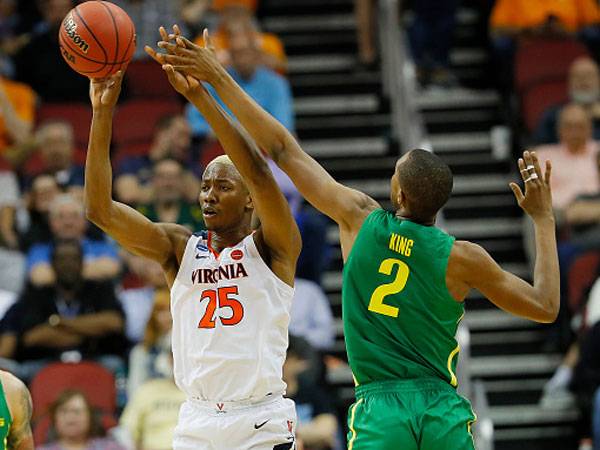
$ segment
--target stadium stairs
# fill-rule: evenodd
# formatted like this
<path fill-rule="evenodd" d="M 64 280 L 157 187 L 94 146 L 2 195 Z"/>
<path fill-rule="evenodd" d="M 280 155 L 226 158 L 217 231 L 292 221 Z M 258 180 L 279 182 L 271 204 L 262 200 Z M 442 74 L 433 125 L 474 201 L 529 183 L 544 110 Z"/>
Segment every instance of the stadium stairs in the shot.
<path fill-rule="evenodd" d="M 284 42 L 289 58 L 290 79 L 294 93 L 298 135 L 305 150 L 318 159 L 335 178 L 376 198 L 385 207 L 389 207 L 389 182 L 399 150 L 397 145 L 389 140 L 391 118 L 387 101 L 381 94 L 381 73 L 377 70 L 357 70 L 356 65 L 355 25 L 352 0 L 262 0 L 262 23 L 265 30 L 278 34 Z M 460 11 L 451 61 L 463 87 L 446 91 L 426 90 L 417 97 L 433 148 L 451 167 L 455 175 L 454 193 L 445 211 L 447 231 L 460 239 L 468 239 L 483 245 L 505 268 L 520 276 L 530 278 L 522 248 L 521 213 L 507 184 L 513 179 L 511 155 L 502 139 L 492 138 L 491 129 L 500 124 L 499 99 L 489 83 L 483 17 L 475 8 L 463 7 Z M 467 302 L 466 322 L 471 332 L 471 377 L 483 380 L 495 429 L 495 450 L 573 449 L 574 410 L 546 410 L 538 406 L 542 387 L 560 361 L 560 354 L 543 354 L 540 349 L 546 335 L 545 327 L 507 315 L 497 309 L 475 292 Z M 345 359 L 341 313 L 341 261 L 337 228 L 332 225 L 327 236 L 334 246 L 333 263 L 324 277 L 324 284 L 337 320 L 336 356 Z M 329 379 L 338 389 L 342 411 L 353 401 L 352 378 L 346 366 L 329 372 Z"/>

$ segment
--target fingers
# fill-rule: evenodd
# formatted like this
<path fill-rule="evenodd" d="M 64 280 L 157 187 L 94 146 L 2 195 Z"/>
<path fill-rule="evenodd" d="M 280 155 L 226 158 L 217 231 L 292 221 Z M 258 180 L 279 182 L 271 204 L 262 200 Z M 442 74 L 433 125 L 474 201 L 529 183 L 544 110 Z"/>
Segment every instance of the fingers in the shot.
<path fill-rule="evenodd" d="M 545 165 L 546 163 L 545 170 L 544 180 L 547 185 L 550 186 L 551 174 L 552 169 L 552 165 L 550 160 L 546 160 Z"/>
<path fill-rule="evenodd" d="M 520 158 L 518 162 L 519 170 L 522 178 L 525 183 L 525 188 L 527 193 L 527 188 L 531 186 L 537 186 L 540 182 L 539 178 L 542 172 L 538 172 L 539 168 L 539 163 L 537 163 L 538 170 L 536 170 L 536 166 L 533 160 L 538 158 L 533 154 L 527 151 L 523 152 L 523 153 L 523 158 Z"/>
<path fill-rule="evenodd" d="M 523 193 L 520 188 L 515 182 L 509 184 L 510 187 L 513 192 L 518 203 L 520 205 L 524 199 L 525 198 Z"/>
<path fill-rule="evenodd" d="M 160 28 L 159 26 L 159 32 L 163 41 L 167 41 L 169 40 L 169 36 L 166 30 L 162 25 Z"/>
<path fill-rule="evenodd" d="M 187 57 L 177 55 L 167 54 L 163 54 L 165 55 L 161 55 L 161 59 L 164 61 L 163 64 L 179 65 L 192 66 L 194 62 L 194 59 Z"/>
<path fill-rule="evenodd" d="M 199 81 L 195 78 L 189 75 L 186 75 L 186 79 L 190 88 L 193 89 L 199 88 L 201 86 Z"/>
<path fill-rule="evenodd" d="M 164 55 L 157 52 L 151 47 L 147 45 L 144 48 L 145 52 L 153 59 L 158 63 L 162 65 L 166 62 L 163 59 Z"/>
<path fill-rule="evenodd" d="M 541 177 L 543 172 L 542 172 L 537 155 L 535 151 L 531 151 L 533 152 L 530 152 L 530 155 L 535 171 L 536 174 Z"/>
<path fill-rule="evenodd" d="M 207 48 L 211 50 L 214 50 L 214 46 L 211 38 L 207 28 L 206 27 L 203 31 L 203 37 L 205 48 Z"/>

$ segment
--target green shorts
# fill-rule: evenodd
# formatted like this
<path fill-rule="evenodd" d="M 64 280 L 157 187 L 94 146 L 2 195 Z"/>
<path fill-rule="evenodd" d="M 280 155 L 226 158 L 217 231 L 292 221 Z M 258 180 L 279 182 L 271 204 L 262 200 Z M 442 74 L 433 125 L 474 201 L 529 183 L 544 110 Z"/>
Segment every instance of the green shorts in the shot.
<path fill-rule="evenodd" d="M 474 450 L 474 444 L 470 426 L 476 419 L 469 402 L 457 393 L 455 389 L 442 380 L 433 378 L 426 379 L 400 380 L 370 383 L 356 387 L 356 402 L 351 406 L 348 416 L 349 431 L 348 436 L 348 450 Z"/>

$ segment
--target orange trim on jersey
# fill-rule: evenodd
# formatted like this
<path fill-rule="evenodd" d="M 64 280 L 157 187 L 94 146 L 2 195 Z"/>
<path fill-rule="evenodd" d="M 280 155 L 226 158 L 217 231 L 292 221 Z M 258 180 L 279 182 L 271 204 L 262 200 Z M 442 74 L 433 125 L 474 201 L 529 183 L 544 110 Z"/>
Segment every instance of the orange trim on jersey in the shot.
<path fill-rule="evenodd" d="M 212 238 L 212 232 L 210 231 L 208 231 L 207 244 L 207 246 L 209 250 L 215 257 L 215 258 L 219 259 L 220 255 L 220 253 L 213 249 L 211 244 Z"/>

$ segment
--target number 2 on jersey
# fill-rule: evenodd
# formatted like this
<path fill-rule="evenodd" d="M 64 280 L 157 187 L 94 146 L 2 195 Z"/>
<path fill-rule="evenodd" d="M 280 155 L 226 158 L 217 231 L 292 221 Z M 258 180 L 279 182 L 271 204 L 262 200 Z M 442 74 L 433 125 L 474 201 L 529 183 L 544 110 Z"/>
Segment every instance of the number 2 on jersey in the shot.
<path fill-rule="evenodd" d="M 396 318 L 399 313 L 399 308 L 388 305 L 384 303 L 385 297 L 399 293 L 404 289 L 410 272 L 408 265 L 402 261 L 391 258 L 383 260 L 379 268 L 379 273 L 387 275 L 391 275 L 394 266 L 398 266 L 394 281 L 378 286 L 372 294 L 368 307 L 369 311 Z"/>
<path fill-rule="evenodd" d="M 215 321 L 216 323 L 215 312 L 218 304 L 219 308 L 230 308 L 232 312 L 231 317 L 225 317 L 218 315 L 222 325 L 229 326 L 237 325 L 243 318 L 244 314 L 244 309 L 240 301 L 230 296 L 238 294 L 238 286 L 220 287 L 218 290 L 210 289 L 203 291 L 200 301 L 208 300 L 208 304 L 204 314 L 199 323 L 198 328 L 215 328 Z"/>

